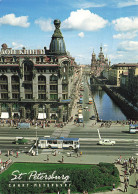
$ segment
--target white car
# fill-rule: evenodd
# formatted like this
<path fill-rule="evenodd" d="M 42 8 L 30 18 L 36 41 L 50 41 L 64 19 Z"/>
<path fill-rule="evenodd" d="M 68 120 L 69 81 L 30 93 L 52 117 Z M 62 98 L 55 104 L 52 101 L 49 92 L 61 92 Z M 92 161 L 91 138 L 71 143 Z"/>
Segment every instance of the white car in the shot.
<path fill-rule="evenodd" d="M 114 145 L 116 142 L 114 140 L 104 139 L 100 139 L 98 144 L 101 145 Z"/>

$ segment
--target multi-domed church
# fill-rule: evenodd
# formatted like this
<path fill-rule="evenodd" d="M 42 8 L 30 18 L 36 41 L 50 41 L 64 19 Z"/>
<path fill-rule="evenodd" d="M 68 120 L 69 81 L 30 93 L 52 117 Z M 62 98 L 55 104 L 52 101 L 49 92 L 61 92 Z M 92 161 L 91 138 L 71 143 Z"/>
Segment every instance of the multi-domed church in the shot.
<path fill-rule="evenodd" d="M 0 53 L 0 119 L 8 118 L 39 119 L 45 119 L 48 121 L 67 121 L 70 117 L 71 113 L 71 109 L 72 97 L 74 86 L 74 79 L 76 71 L 76 64 L 74 59 L 67 54 L 64 39 L 60 30 L 60 20 L 54 20 L 55 30 L 52 36 L 51 41 L 49 48 L 28 50 L 24 48 L 20 50 L 14 50 L 10 48 L 5 44 L 3 44 Z"/>
<path fill-rule="evenodd" d="M 107 56 L 105 59 L 102 49 L 102 45 L 100 48 L 100 52 L 98 56 L 98 58 L 96 58 L 96 53 L 95 55 L 94 50 L 92 54 L 91 65 L 91 70 L 92 74 L 96 76 L 100 76 L 102 71 L 105 69 L 109 68 L 110 64 L 110 60 L 109 62 Z"/>

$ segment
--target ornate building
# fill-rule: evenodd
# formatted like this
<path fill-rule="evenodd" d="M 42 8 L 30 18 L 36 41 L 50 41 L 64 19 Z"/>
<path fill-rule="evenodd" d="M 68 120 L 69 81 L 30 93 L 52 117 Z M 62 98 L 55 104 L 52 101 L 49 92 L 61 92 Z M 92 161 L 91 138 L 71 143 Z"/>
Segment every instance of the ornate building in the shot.
<path fill-rule="evenodd" d="M 24 48 L 20 50 L 13 50 L 12 48 L 8 48 L 6 44 L 3 44 L 1 49 L 0 56 L 0 118 L 14 118 L 45 119 L 50 120 L 65 121 L 69 119 L 71 115 L 71 97 L 72 91 L 74 87 L 74 77 L 75 73 L 78 68 L 73 58 L 67 55 L 64 40 L 62 34 L 60 30 L 60 20 L 54 20 L 55 30 L 51 40 L 49 50 L 45 46 L 44 49 L 28 50 Z"/>
<path fill-rule="evenodd" d="M 100 76 L 102 71 L 105 69 L 109 68 L 110 64 L 110 60 L 109 63 L 107 57 L 105 58 L 103 53 L 102 50 L 102 45 L 100 48 L 100 52 L 99 54 L 97 59 L 96 57 L 96 53 L 95 55 L 94 50 L 92 54 L 91 64 L 91 68 L 92 74 L 96 76 Z"/>

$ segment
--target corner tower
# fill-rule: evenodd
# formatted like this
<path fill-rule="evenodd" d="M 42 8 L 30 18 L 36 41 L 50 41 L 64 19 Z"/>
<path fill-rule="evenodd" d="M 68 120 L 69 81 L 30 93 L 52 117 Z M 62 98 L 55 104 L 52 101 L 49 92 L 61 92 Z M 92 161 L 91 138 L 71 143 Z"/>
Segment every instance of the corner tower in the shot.
<path fill-rule="evenodd" d="M 67 53 L 66 54 L 66 49 L 64 39 L 62 34 L 60 30 L 60 27 L 61 21 L 57 19 L 55 21 L 54 19 L 55 30 L 53 36 L 52 34 L 52 39 L 50 45 L 49 53 L 52 55 L 66 55 Z"/>

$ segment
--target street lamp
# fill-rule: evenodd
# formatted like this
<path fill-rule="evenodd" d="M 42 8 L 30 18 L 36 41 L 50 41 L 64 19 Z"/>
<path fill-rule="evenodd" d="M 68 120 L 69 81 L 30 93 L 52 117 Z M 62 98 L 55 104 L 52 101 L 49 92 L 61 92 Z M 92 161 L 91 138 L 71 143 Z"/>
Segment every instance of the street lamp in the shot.
<path fill-rule="evenodd" d="M 43 128 L 45 128 L 44 116 L 44 112 L 45 108 L 43 104 Z"/>
<path fill-rule="evenodd" d="M 37 140 L 38 142 L 37 133 L 37 124 L 36 126 L 36 155 L 38 155 L 38 147 Z"/>

